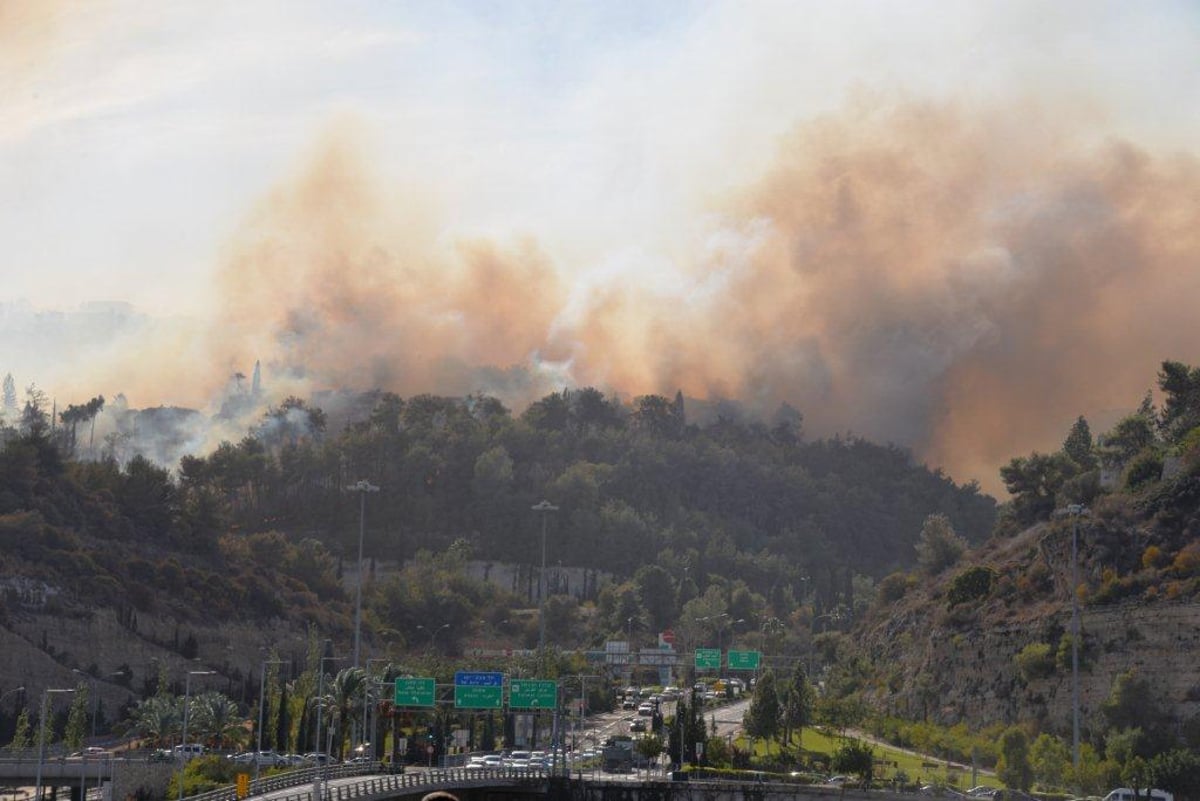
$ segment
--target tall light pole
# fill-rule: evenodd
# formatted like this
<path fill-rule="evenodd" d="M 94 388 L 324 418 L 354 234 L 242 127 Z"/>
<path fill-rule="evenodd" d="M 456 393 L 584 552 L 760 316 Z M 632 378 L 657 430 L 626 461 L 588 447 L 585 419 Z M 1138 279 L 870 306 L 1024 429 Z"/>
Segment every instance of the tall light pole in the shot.
<path fill-rule="evenodd" d="M 374 729 L 369 729 L 368 710 L 371 690 L 373 683 L 371 676 L 371 663 L 381 663 L 386 664 L 391 661 L 386 658 L 367 658 L 366 663 L 366 671 L 364 683 L 363 722 L 363 732 L 362 745 L 370 747 L 370 756 L 373 763 L 375 754 L 375 744 Z M 368 731 L 370 731 L 370 737 L 368 740 Z"/>
<path fill-rule="evenodd" d="M 1076 786 L 1079 782 L 1080 760 L 1080 714 L 1078 660 L 1078 650 L 1080 634 L 1080 614 L 1078 604 L 1078 541 L 1079 517 L 1086 513 L 1086 508 L 1079 504 L 1070 504 L 1067 510 L 1073 519 L 1071 556 L 1072 568 L 1071 598 L 1072 604 L 1072 755 Z"/>
<path fill-rule="evenodd" d="M 45 757 L 46 739 L 48 731 L 48 715 L 49 695 L 75 693 L 75 688 L 49 688 L 44 690 L 41 704 L 39 726 L 39 739 L 38 760 L 36 772 L 34 801 L 41 801 L 42 789 L 42 770 Z"/>
<path fill-rule="evenodd" d="M 361 623 L 361 607 L 363 583 L 363 550 L 365 530 L 365 506 L 367 493 L 378 492 L 380 488 L 363 479 L 346 488 L 349 491 L 360 493 L 360 527 L 358 545 L 358 578 L 356 594 L 355 621 L 353 664 L 355 668 L 359 667 Z"/>
<path fill-rule="evenodd" d="M 216 671 L 208 670 L 188 671 L 185 680 L 185 697 L 183 709 L 180 752 L 181 765 L 179 779 L 179 800 L 184 798 L 184 773 L 188 758 L 186 751 L 190 700 L 190 680 L 192 676 L 214 675 Z"/>
<path fill-rule="evenodd" d="M 318 755 L 318 764 L 315 772 L 312 796 L 313 801 L 322 801 L 323 797 L 322 786 L 325 768 L 329 756 L 325 751 L 321 737 L 322 732 L 324 699 L 323 691 L 325 672 L 324 664 L 328 661 L 337 661 L 340 657 L 322 656 L 319 662 L 319 681 L 317 703 L 316 747 L 315 751 Z"/>
<path fill-rule="evenodd" d="M 556 511 L 560 508 L 552 504 L 548 500 L 544 500 L 530 508 L 534 511 L 542 513 L 541 542 L 541 567 L 538 584 L 539 594 L 539 652 L 545 649 L 545 594 L 543 585 L 546 561 L 546 533 L 547 517 L 550 512 Z"/>
<path fill-rule="evenodd" d="M 263 737 L 265 702 L 266 698 L 265 691 L 265 673 L 268 664 L 291 664 L 290 660 L 264 660 L 261 666 L 260 683 L 260 706 L 258 719 L 257 740 L 257 749 L 254 762 L 255 766 L 254 780 L 257 781 L 260 777 L 260 767 L 263 749 Z"/>

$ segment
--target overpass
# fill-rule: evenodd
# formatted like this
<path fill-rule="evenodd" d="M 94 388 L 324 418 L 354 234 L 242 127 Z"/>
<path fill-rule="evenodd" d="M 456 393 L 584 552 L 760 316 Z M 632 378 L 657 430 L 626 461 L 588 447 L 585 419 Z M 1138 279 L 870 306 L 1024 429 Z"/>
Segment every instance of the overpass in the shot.
<path fill-rule="evenodd" d="M 590 778 L 585 775 L 552 775 L 538 771 L 503 769 L 475 769 L 451 768 L 384 776 L 373 775 L 328 782 L 322 793 L 322 801 L 688 801 L 914 801 L 914 796 L 887 790 L 858 790 L 780 781 L 708 780 L 669 781 L 660 777 L 641 780 L 635 777 Z M 267 792 L 246 801 L 314 801 L 312 785 L 293 787 Z M 238 801 L 234 787 L 194 797 L 187 801 Z"/>

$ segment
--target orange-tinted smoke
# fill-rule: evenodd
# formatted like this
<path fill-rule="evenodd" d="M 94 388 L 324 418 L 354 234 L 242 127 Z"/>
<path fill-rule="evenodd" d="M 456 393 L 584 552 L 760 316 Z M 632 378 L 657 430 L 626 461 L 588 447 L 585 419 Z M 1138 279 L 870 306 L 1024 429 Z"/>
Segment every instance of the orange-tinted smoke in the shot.
<path fill-rule="evenodd" d="M 1200 323 L 1194 309 L 1200 288 L 1200 169 L 1193 159 L 1147 152 L 1125 142 L 1101 142 L 1028 109 L 992 110 L 860 99 L 836 115 L 798 125 L 763 175 L 747 176 L 744 192 L 713 204 L 713 222 L 677 252 L 688 253 L 676 287 L 627 278 L 602 283 L 567 311 L 567 288 L 580 265 L 557 263 L 534 242 L 455 241 L 419 186 L 385 193 L 365 157 L 338 135 L 326 141 L 300 175 L 267 198 L 231 246 L 223 280 L 225 307 L 220 336 L 229 366 L 261 356 L 278 383 L 285 374 L 316 388 L 389 388 L 406 395 L 421 392 L 459 393 L 482 389 L 480 368 L 533 365 L 538 356 L 564 362 L 574 383 L 635 395 L 652 392 L 739 400 L 765 415 L 786 401 L 803 411 L 811 435 L 845 431 L 902 444 L 955 477 L 998 490 L 997 467 L 1016 454 L 1057 448 L 1075 416 L 1137 406 L 1163 357 L 1195 362 Z M 518 408 L 540 389 L 528 386 L 504 399 Z"/>
<path fill-rule="evenodd" d="M 562 300 L 560 287 L 546 257 L 531 243 L 500 244 L 483 241 L 442 242 L 419 186 L 406 193 L 385 193 L 357 143 L 352 124 L 345 122 L 325 136 L 302 171 L 263 201 L 232 244 L 220 277 L 223 301 L 216 337 L 223 369 L 234 370 L 259 356 L 276 389 L 295 381 L 298 390 L 387 388 L 406 395 L 427 392 L 461 394 L 479 390 L 476 367 L 524 365 L 545 340 L 547 330 Z"/>

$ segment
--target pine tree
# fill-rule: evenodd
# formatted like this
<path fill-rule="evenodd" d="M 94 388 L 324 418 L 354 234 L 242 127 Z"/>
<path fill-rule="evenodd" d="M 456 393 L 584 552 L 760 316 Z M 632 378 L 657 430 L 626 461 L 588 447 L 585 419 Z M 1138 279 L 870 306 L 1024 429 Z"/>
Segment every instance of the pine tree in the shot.
<path fill-rule="evenodd" d="M 81 685 L 75 691 L 69 711 L 66 726 L 64 732 L 64 742 L 68 749 L 77 750 L 81 748 L 88 730 L 88 689 L 86 685 Z"/>
<path fill-rule="evenodd" d="M 802 729 L 812 721 L 813 689 L 809 683 L 803 663 L 798 661 L 794 669 L 785 693 L 783 708 L 783 719 L 785 727 L 785 744 L 790 745 L 792 730 L 796 730 L 800 746 L 802 748 Z"/>
<path fill-rule="evenodd" d="M 774 672 L 767 669 L 756 683 L 753 700 L 744 720 L 744 726 L 749 736 L 771 740 L 778 734 L 780 726 L 781 707 L 776 687 Z"/>
<path fill-rule="evenodd" d="M 23 708 L 20 712 L 17 718 L 14 733 L 8 748 L 14 750 L 23 750 L 31 747 L 31 725 L 28 710 Z"/>
<path fill-rule="evenodd" d="M 1087 420 L 1081 414 L 1073 425 L 1063 445 L 1063 452 L 1069 457 L 1084 471 L 1089 471 L 1095 469 L 1098 463 L 1094 450 L 1093 440 Z"/>

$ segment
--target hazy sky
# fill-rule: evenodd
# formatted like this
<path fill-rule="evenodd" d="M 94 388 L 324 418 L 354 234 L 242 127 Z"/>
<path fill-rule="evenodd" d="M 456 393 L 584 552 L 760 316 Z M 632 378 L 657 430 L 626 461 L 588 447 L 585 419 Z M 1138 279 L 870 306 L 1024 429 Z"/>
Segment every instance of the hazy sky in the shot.
<path fill-rule="evenodd" d="M 0 0 L 0 301 L 25 299 L 42 308 L 69 308 L 88 300 L 128 300 L 152 315 L 188 314 L 188 370 L 163 367 L 152 381 L 143 374 L 161 353 L 148 347 L 129 370 L 130 349 L 80 364 L 54 352 L 38 382 L 66 394 L 129 391 L 139 405 L 211 401 L 232 370 L 263 363 L 312 387 L 388 385 L 402 393 L 483 389 L 475 368 L 525 368 L 537 379 L 527 393 L 570 381 L 624 391 L 734 397 L 764 411 L 791 401 L 819 434 L 843 429 L 904 443 L 957 477 L 993 484 L 996 464 L 1024 450 L 1056 448 L 1077 413 L 1100 417 L 1137 404 L 1163 358 L 1200 361 L 1194 297 L 1199 269 L 1197 148 L 1200 132 L 1200 5 L 1192 3 L 1048 2 L 218 2 Z M 0 359 L 36 356 L 37 343 L 0 343 Z"/>

